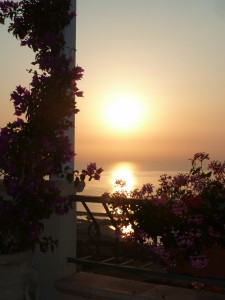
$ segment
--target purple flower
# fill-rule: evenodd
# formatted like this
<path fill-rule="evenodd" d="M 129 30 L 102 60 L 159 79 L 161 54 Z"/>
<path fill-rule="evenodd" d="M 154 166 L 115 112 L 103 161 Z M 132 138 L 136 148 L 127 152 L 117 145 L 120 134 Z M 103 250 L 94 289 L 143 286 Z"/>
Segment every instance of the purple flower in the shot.
<path fill-rule="evenodd" d="M 30 232 L 28 238 L 29 240 L 33 241 L 37 240 L 40 235 L 40 233 L 41 233 L 43 229 L 43 225 L 40 223 L 33 223 L 31 226 Z"/>
<path fill-rule="evenodd" d="M 201 269 L 206 267 L 208 263 L 208 258 L 204 255 L 199 255 L 197 254 L 190 257 L 191 263 L 191 264 L 194 268 Z"/>
<path fill-rule="evenodd" d="M 208 160 L 210 159 L 209 154 L 208 154 L 204 152 L 198 152 L 200 153 L 196 153 L 192 159 L 190 159 L 192 163 L 193 166 L 197 161 L 198 161 L 202 163 L 204 160 Z"/>
<path fill-rule="evenodd" d="M 69 18 L 72 20 L 76 15 L 77 17 L 76 12 L 77 11 L 71 11 L 69 14 Z"/>
<path fill-rule="evenodd" d="M 11 99 L 14 106 L 14 113 L 18 118 L 0 130 L 0 174 L 4 176 L 4 183 L 8 194 L 12 199 L 10 203 L 0 199 L 0 222 L 7 225 L 7 232 L 0 236 L 0 252 L 10 236 L 10 240 L 13 246 L 2 251 L 6 253 L 20 251 L 40 244 L 44 250 L 57 244 L 50 238 L 40 239 L 40 235 L 43 230 L 42 220 L 48 218 L 54 213 L 64 215 L 71 208 L 71 204 L 67 197 L 61 196 L 60 191 L 51 181 L 44 180 L 45 176 L 63 176 L 63 166 L 71 162 L 75 155 L 71 143 L 65 133 L 73 125 L 70 120 L 79 110 L 76 106 L 75 96 L 82 97 L 83 93 L 77 88 L 77 81 L 83 77 L 83 70 L 80 66 L 72 67 L 73 58 L 63 54 L 65 43 L 63 32 L 64 28 L 68 26 L 75 13 L 70 11 L 70 1 L 59 0 L 59 5 L 55 5 L 54 1 L 43 1 L 44 9 L 39 0 L 22 0 L 17 3 L 13 1 L 0 1 L 0 17 L 3 24 L 6 18 L 10 19 L 9 31 L 20 41 L 20 45 L 29 47 L 35 54 L 35 58 L 32 64 L 34 69 L 27 70 L 33 76 L 28 89 L 19 84 L 11 94 Z M 89 180 L 99 180 L 103 169 L 97 168 L 95 163 L 91 163 L 82 173 L 71 172 L 72 176 L 78 176 L 81 181 L 85 181 L 85 176 L 89 176 Z M 15 223 L 17 228 L 15 238 Z"/>

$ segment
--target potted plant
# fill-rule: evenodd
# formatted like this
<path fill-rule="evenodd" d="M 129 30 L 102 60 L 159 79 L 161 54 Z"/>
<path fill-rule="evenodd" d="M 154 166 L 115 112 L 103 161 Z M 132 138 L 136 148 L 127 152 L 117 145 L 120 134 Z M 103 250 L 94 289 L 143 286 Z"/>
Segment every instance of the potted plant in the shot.
<path fill-rule="evenodd" d="M 79 111 L 76 106 L 75 97 L 82 97 L 82 93 L 77 86 L 77 81 L 82 78 L 83 69 L 78 66 L 73 66 L 71 59 L 63 54 L 65 43 L 63 31 L 70 23 L 75 14 L 71 9 L 69 0 L 21 0 L 20 2 L 8 1 L 0 1 L 0 23 L 4 24 L 6 19 L 10 20 L 8 31 L 12 33 L 20 42 L 21 46 L 27 46 L 35 52 L 35 59 L 32 63 L 33 68 L 27 71 L 33 76 L 29 88 L 18 85 L 11 95 L 15 111 L 16 120 L 7 124 L 0 132 L 0 173 L 4 190 L 0 198 L 0 255 L 8 255 L 22 252 L 32 249 L 39 245 L 42 251 L 53 250 L 57 243 L 54 237 L 43 237 L 42 234 L 44 229 L 43 220 L 48 218 L 53 214 L 64 215 L 72 206 L 69 197 L 61 195 L 59 189 L 48 178 L 53 177 L 64 177 L 70 182 L 75 180 L 75 187 L 88 176 L 89 180 L 94 179 L 99 180 L 102 169 L 93 164 L 88 165 L 87 169 L 81 172 L 70 170 L 67 166 L 74 157 L 71 144 L 65 132 L 73 125 L 71 118 Z"/>
<path fill-rule="evenodd" d="M 155 255 L 156 253 L 168 267 L 170 271 L 180 272 L 190 274 L 212 277 L 225 278 L 225 270 L 222 266 L 224 260 L 222 258 L 225 254 L 225 163 L 212 160 L 204 170 L 204 162 L 209 159 L 209 155 L 205 153 L 196 153 L 191 160 L 192 166 L 189 173 L 183 173 L 172 176 L 165 174 L 160 177 L 159 182 L 159 187 L 155 190 L 151 184 L 146 184 L 139 190 L 137 189 L 128 193 L 127 197 L 134 199 L 146 199 L 140 203 L 130 204 L 125 208 L 129 210 L 131 221 L 135 226 L 133 235 L 135 235 L 134 241 L 141 243 L 149 242 L 148 246 Z M 124 205 L 120 200 L 119 205 L 115 201 L 114 208 L 119 207 L 123 210 Z M 121 196 L 117 195 L 117 201 Z"/>

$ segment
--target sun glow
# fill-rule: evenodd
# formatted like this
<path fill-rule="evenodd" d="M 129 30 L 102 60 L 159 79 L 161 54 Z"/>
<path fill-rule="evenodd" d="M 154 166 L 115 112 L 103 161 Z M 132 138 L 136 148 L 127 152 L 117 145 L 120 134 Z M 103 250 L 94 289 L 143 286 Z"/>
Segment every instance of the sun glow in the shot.
<path fill-rule="evenodd" d="M 119 164 L 117 168 L 114 171 L 112 177 L 112 183 L 114 186 L 114 191 L 127 191 L 127 192 L 131 191 L 134 185 L 134 178 L 132 173 L 132 169 L 129 166 L 129 164 Z M 118 185 L 115 184 L 118 179 L 118 181 L 122 181 L 124 182 L 124 186 L 122 187 Z"/>
<path fill-rule="evenodd" d="M 126 130 L 136 127 L 140 122 L 142 113 L 141 109 L 141 105 L 139 104 L 138 100 L 131 96 L 126 95 L 116 96 L 115 98 L 110 100 L 105 109 L 105 114 L 106 120 L 108 124 L 109 125 L 115 129 L 123 131 Z"/>

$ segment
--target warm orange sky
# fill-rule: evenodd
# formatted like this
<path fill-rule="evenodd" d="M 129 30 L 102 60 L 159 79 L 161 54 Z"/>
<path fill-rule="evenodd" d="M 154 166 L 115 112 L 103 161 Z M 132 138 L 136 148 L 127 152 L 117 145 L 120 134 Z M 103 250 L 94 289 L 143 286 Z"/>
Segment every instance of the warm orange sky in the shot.
<path fill-rule="evenodd" d="M 76 151 L 78 164 L 94 161 L 103 166 L 108 162 L 129 161 L 150 165 L 150 168 L 173 169 L 182 168 L 182 163 L 189 167 L 188 159 L 196 152 L 203 151 L 209 153 L 212 159 L 224 160 L 225 140 L 225 58 L 225 0 L 219 0 L 106 0 L 77 0 L 77 63 L 85 69 L 84 79 L 78 84 L 84 92 L 84 99 L 79 101 L 80 112 L 76 117 Z M 1 43 L 0 62 L 1 67 L 0 76 L 1 91 L 0 98 L 0 127 L 4 125 L 12 116 L 12 107 L 8 96 L 17 84 L 28 84 L 30 75 L 26 73 L 33 55 L 28 49 L 18 47 L 19 43 L 7 33 L 6 28 L 0 26 Z M 131 122 L 130 127 L 124 128 L 127 122 Z M 128 104 L 130 109 L 123 110 Z"/>

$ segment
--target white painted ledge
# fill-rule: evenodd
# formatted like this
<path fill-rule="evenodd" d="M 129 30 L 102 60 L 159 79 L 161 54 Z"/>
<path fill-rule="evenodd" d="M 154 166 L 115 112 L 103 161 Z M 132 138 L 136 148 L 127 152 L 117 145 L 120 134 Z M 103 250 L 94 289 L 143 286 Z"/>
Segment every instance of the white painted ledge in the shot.
<path fill-rule="evenodd" d="M 148 283 L 132 280 L 118 278 L 91 273 L 80 272 L 70 277 L 65 277 L 55 282 L 55 288 L 61 293 L 69 297 L 64 299 L 85 300 L 91 299 L 102 300 L 171 300 L 221 300 L 225 299 L 224 295 L 201 291 L 197 291 L 189 289 Z"/>

